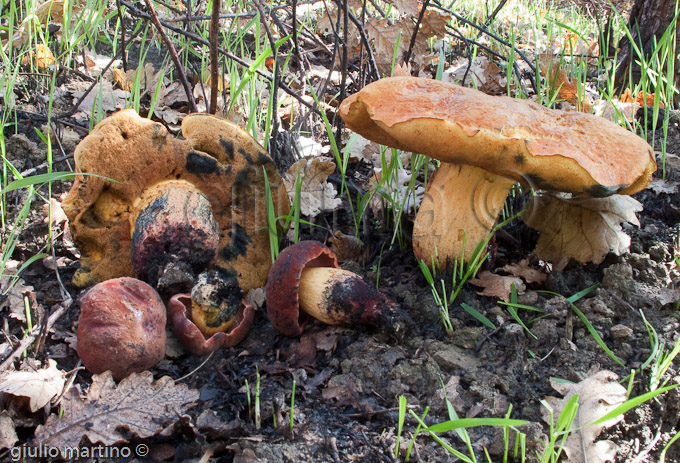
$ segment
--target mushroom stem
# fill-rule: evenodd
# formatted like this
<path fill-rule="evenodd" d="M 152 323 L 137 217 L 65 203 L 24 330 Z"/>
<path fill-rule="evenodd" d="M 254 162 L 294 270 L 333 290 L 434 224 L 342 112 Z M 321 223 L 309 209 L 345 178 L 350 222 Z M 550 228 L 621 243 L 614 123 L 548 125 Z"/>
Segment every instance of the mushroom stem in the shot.
<path fill-rule="evenodd" d="M 133 204 L 133 212 L 130 216 L 132 241 L 131 250 L 132 263 L 135 274 L 155 287 L 161 287 L 173 292 L 185 291 L 192 286 L 195 275 L 207 268 L 215 259 L 220 237 L 219 228 L 214 216 L 210 200 L 192 184 L 183 180 L 166 180 L 147 188 Z"/>
<path fill-rule="evenodd" d="M 442 265 L 462 257 L 465 261 L 469 260 L 478 244 L 484 240 L 491 231 L 510 189 L 516 182 L 509 178 L 493 174 L 479 167 L 442 162 L 429 184 L 415 220 L 413 236 L 413 248 L 417 260 L 423 260 L 430 267 L 434 257 L 435 264 Z"/>
<path fill-rule="evenodd" d="M 327 267 L 311 267 L 303 270 L 300 277 L 298 299 L 300 308 L 309 315 L 329 325 L 338 325 L 342 324 L 351 325 L 358 323 L 374 326 L 397 337 L 401 337 L 411 327 L 412 321 L 403 312 L 399 310 L 396 304 L 379 291 L 369 284 L 358 275 L 343 269 Z"/>

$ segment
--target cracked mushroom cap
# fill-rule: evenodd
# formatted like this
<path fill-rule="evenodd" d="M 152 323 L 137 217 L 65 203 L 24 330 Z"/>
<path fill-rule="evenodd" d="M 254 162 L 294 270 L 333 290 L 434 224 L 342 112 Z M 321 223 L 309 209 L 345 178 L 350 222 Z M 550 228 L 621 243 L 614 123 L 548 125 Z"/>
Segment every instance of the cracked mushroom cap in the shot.
<path fill-rule="evenodd" d="M 191 114 L 182 121 L 182 139 L 175 138 L 160 124 L 141 117 L 132 108 L 119 112 L 101 121 L 75 150 L 77 172 L 97 174 L 78 176 L 62 206 L 69 219 L 74 242 L 82 253 L 81 264 L 73 279 L 76 286 L 85 287 L 111 278 L 134 275 L 131 248 L 135 209 L 145 192 L 164 182 L 187 182 L 208 199 L 218 230 L 219 242 L 217 246 L 214 267 L 236 276 L 242 290 L 264 286 L 271 262 L 266 221 L 266 208 L 263 167 L 271 186 L 276 216 L 285 215 L 289 209 L 289 201 L 274 163 L 264 149 L 248 134 L 235 124 L 207 114 Z"/>
<path fill-rule="evenodd" d="M 339 111 L 348 127 L 366 138 L 388 146 L 424 154 L 445 162 L 472 165 L 501 176 L 530 184 L 534 188 L 600 197 L 616 194 L 632 194 L 645 188 L 656 168 L 654 152 L 644 140 L 627 130 L 601 117 L 574 111 L 568 112 L 550 109 L 530 101 L 500 96 L 490 96 L 476 90 L 425 78 L 405 77 L 391 77 L 373 82 L 342 102 Z"/>

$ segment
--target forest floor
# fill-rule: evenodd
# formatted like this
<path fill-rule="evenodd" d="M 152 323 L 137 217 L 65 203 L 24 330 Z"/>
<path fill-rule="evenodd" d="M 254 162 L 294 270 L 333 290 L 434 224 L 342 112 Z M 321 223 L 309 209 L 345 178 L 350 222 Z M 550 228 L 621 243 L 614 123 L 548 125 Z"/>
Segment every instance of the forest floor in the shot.
<path fill-rule="evenodd" d="M 82 291 L 70 281 L 78 266 L 79 253 L 67 232 L 69 222 L 58 219 L 58 204 L 73 182 L 55 182 L 32 203 L 5 270 L 6 276 L 53 244 L 47 255 L 29 265 L 11 290 L 3 293 L 0 359 L 14 359 L 2 365 L 1 380 L 18 371 L 42 371 L 52 359 L 66 375 L 58 400 L 32 411 L 21 391 L 10 391 L 5 382 L 0 423 L 0 459 L 7 461 L 31 460 L 28 446 L 47 442 L 59 448 L 69 442 L 92 449 L 100 440 L 131 452 L 119 461 L 332 462 L 404 462 L 409 442 L 419 426 L 411 411 L 429 425 L 452 420 L 451 406 L 459 418 L 511 418 L 529 421 L 509 431 L 509 458 L 503 426 L 480 426 L 440 433 L 439 439 L 475 461 L 523 461 L 512 455 L 517 429 L 525 435 L 527 461 L 534 461 L 552 434 L 546 416 L 548 397 L 562 398 L 558 379 L 582 386 L 581 395 L 596 398 L 581 405 L 605 412 L 611 384 L 619 380 L 631 398 L 680 380 L 678 368 L 672 362 L 660 373 L 664 358 L 677 344 L 679 331 L 677 250 L 680 231 L 680 127 L 671 120 L 665 138 L 661 129 L 646 133 L 666 170 L 656 172 L 657 187 L 633 195 L 644 207 L 638 214 L 639 226 L 623 225 L 631 246 L 620 256 L 610 252 L 599 265 L 570 262 L 559 270 L 541 261 L 535 254 L 537 233 L 520 220 L 512 221 L 492 242 L 492 253 L 482 269 L 505 275 L 504 267 L 521 262 L 545 275 L 542 281 L 528 282 L 514 301 L 539 311 L 519 310 L 523 326 L 499 297 L 481 296 L 479 287 L 466 283 L 449 311 L 453 331 L 444 330 L 441 311 L 410 247 L 413 213 L 404 210 L 400 240 L 390 247 L 394 229 L 388 213 L 367 213 L 359 237 L 363 243 L 361 257 L 341 264 L 378 287 L 414 319 L 414 330 L 403 340 L 364 326 L 330 326 L 311 322 L 299 339 L 279 335 L 260 306 L 249 335 L 236 347 L 222 349 L 207 357 L 185 353 L 170 332 L 165 358 L 150 370 L 157 385 L 166 377 L 177 380 L 169 394 L 187 398 L 178 408 L 158 415 L 146 434 L 140 418 L 113 415 L 94 424 L 70 412 L 93 402 L 106 381 L 84 370 L 73 347 Z M 571 453 L 566 461 L 608 461 L 613 443 L 617 462 L 680 462 L 680 446 L 672 445 L 661 455 L 680 423 L 680 391 L 673 389 L 626 412 L 617 423 L 610 423 L 597 435 L 583 434 L 575 423 L 572 434 L 590 460 Z M 37 131 L 45 122 L 46 81 L 29 74 L 15 93 L 20 102 L 13 125 L 4 127 L 4 152 L 20 173 L 43 174 L 48 147 Z M 73 150 L 90 129 L 90 119 L 72 103 L 90 82 L 75 72 L 62 72 L 56 79 L 53 112 L 70 115 L 57 119 L 60 155 L 52 154 L 52 171 L 73 171 Z M 354 235 L 353 205 L 343 195 L 341 205 L 306 218 L 324 227 L 301 227 L 300 238 L 327 242 L 335 231 Z M 421 428 L 410 452 L 410 461 L 429 462 L 461 461 Z M 344 173 L 362 192 L 370 188 L 374 165 L 368 158 L 352 157 Z M 3 197 L 5 221 L 13 225 L 29 194 L 21 188 Z M 137 407 L 161 407 L 167 397 L 153 394 L 137 399 Z M 329 145 L 319 117 L 310 122 L 320 147 Z M 475 308 L 494 324 L 493 330 L 461 307 L 461 302 Z M 34 330 L 30 337 L 23 299 L 28 298 Z M 407 410 L 400 439 L 400 396 L 404 396 Z M 47 224 L 44 208 L 51 195 L 53 201 L 52 224 Z M 155 117 L 176 133 L 178 124 L 169 117 Z M 282 173 L 292 164 L 283 156 L 275 157 Z M 597 285 L 570 306 L 569 297 Z M 527 198 L 517 198 L 508 205 L 519 211 Z M 16 228 L 3 228 L 3 247 Z M 68 424 L 61 429 L 54 422 L 58 414 Z M 80 461 L 107 461 L 96 454 Z M 329 177 L 337 191 L 341 185 L 336 175 Z M 332 84 L 325 94 L 334 95 L 338 84 Z M 122 381 L 112 400 L 120 400 Z M 42 329 L 52 314 L 49 333 Z M 60 394 L 64 387 L 78 392 Z M 9 357 L 17 348 L 23 355 Z M 80 396 L 89 398 L 76 407 Z M 131 381 L 147 381 L 137 375 Z"/>

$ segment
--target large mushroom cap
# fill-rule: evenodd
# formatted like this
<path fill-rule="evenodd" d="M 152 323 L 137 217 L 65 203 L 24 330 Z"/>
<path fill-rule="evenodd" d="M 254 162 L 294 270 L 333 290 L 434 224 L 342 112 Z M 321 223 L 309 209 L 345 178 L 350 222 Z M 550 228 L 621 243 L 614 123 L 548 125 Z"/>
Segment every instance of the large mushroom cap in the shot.
<path fill-rule="evenodd" d="M 382 144 L 427 155 L 446 162 L 472 165 L 502 176 L 528 183 L 535 188 L 601 197 L 617 193 L 632 194 L 646 187 L 656 167 L 653 150 L 644 140 L 627 130 L 603 118 L 584 113 L 553 110 L 530 101 L 500 96 L 490 96 L 476 90 L 425 78 L 393 77 L 375 81 L 342 102 L 339 111 L 349 128 L 367 138 Z"/>
<path fill-rule="evenodd" d="M 107 279 L 134 274 L 131 256 L 132 231 L 135 208 L 144 192 L 163 182 L 188 182 L 207 198 L 218 226 L 219 242 L 214 266 L 234 274 L 243 290 L 264 286 L 271 263 L 266 219 L 265 170 L 271 187 L 276 216 L 285 215 L 289 209 L 288 198 L 275 165 L 264 149 L 237 125 L 210 115 L 191 114 L 182 121 L 183 139 L 174 138 L 162 125 L 141 117 L 129 108 L 102 120 L 76 148 L 75 158 L 78 171 L 99 176 L 78 176 L 63 205 L 76 244 L 82 253 L 81 266 L 74 277 L 75 285 L 84 287 Z"/>

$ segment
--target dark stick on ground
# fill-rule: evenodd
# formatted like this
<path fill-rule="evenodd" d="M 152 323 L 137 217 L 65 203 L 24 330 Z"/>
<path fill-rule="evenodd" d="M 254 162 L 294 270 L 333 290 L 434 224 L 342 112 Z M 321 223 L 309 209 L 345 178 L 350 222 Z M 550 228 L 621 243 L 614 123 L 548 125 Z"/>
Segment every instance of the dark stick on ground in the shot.
<path fill-rule="evenodd" d="M 185 72 L 174 45 L 165 32 L 161 23 L 150 0 L 145 0 L 150 17 L 163 42 L 168 48 L 172 60 L 175 65 L 179 79 L 184 89 L 187 96 L 188 102 L 191 112 L 198 112 L 195 100 Z"/>
<path fill-rule="evenodd" d="M 427 8 L 431 0 L 425 0 L 423 3 L 416 22 L 411 38 L 410 42 L 409 47 L 403 58 L 405 64 L 408 64 L 412 55 L 413 49 L 414 49 L 420 25 L 422 21 Z"/>
<path fill-rule="evenodd" d="M 217 109 L 217 103 L 219 75 L 218 41 L 219 33 L 219 26 L 220 0 L 213 0 L 212 9 L 212 16 L 210 26 L 210 52 L 211 74 L 211 88 L 209 112 L 211 114 L 215 114 Z"/>

